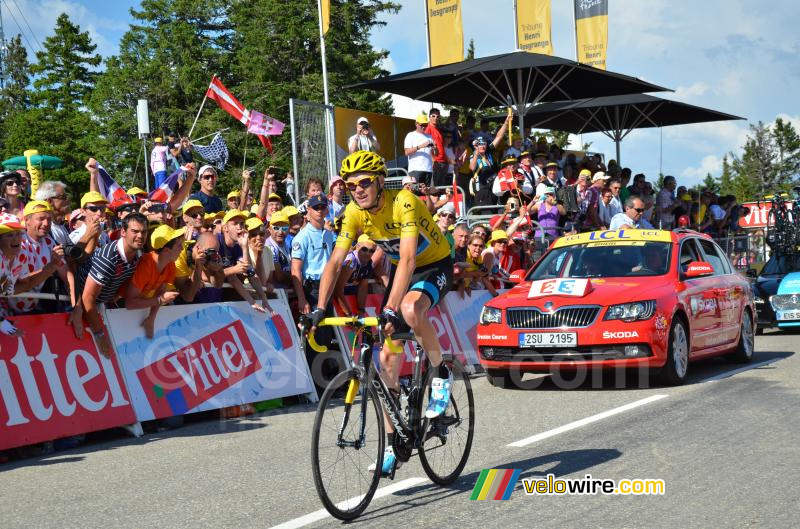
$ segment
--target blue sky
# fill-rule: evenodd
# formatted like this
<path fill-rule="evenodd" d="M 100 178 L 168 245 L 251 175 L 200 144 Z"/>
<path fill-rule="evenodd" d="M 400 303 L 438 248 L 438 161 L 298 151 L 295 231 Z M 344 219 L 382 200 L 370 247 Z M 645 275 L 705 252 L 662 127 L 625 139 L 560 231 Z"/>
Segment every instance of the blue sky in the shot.
<path fill-rule="evenodd" d="M 800 129 L 800 109 L 796 100 L 800 89 L 800 36 L 796 23 L 800 15 L 800 4 L 795 0 L 774 0 L 758 2 L 743 0 L 611 0 L 609 10 L 609 40 L 608 69 L 637 77 L 676 90 L 661 96 L 745 117 L 748 121 L 712 123 L 633 131 L 622 144 L 622 164 L 655 179 L 659 171 L 676 176 L 681 184 L 693 185 L 709 172 L 716 176 L 720 171 L 723 153 L 740 150 L 750 124 L 758 121 L 773 122 L 778 115 L 790 120 Z M 3 18 L 7 37 L 19 32 L 11 14 L 25 27 L 16 6 L 21 7 L 40 42 L 50 32 L 59 13 L 66 12 L 83 28 L 89 30 L 103 55 L 113 54 L 130 20 L 128 9 L 140 3 L 132 0 L 4 0 Z M 426 65 L 423 0 L 400 0 L 401 12 L 385 17 L 388 26 L 372 35 L 373 45 L 391 52 L 385 67 L 396 74 Z M 478 57 L 514 50 L 512 0 L 462 0 L 465 45 L 473 37 Z M 575 48 L 571 0 L 552 0 L 552 33 L 555 55 L 575 59 Z M 588 134 L 581 140 L 593 142 L 592 150 L 601 150 L 613 158 L 614 144 L 601 134 Z M 399 98 L 395 102 L 398 116 L 414 117 L 424 105 Z"/>

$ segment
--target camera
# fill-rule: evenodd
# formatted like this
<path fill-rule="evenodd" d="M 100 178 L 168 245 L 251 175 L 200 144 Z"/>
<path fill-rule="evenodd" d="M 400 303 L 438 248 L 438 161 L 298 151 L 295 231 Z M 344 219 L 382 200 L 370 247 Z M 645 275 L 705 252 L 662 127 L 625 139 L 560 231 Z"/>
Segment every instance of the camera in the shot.
<path fill-rule="evenodd" d="M 255 270 L 252 266 L 249 266 L 246 271 L 245 274 L 247 278 L 251 278 L 255 276 L 256 275 L 256 271 Z"/>
<path fill-rule="evenodd" d="M 62 245 L 64 251 L 65 257 L 74 260 L 78 260 L 84 255 L 84 251 L 82 247 L 76 245 L 70 242 Z"/>

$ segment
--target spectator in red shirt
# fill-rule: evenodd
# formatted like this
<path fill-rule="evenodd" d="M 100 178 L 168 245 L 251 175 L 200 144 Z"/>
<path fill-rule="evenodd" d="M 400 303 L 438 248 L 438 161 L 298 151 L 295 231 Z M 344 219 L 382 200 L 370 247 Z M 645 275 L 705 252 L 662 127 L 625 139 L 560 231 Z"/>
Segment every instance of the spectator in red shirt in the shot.
<path fill-rule="evenodd" d="M 452 183 L 448 179 L 448 161 L 446 156 L 444 139 L 442 134 L 439 129 L 440 109 L 434 108 L 429 111 L 429 122 L 425 131 L 432 139 L 434 143 L 431 153 L 433 161 L 433 186 L 446 186 Z"/>

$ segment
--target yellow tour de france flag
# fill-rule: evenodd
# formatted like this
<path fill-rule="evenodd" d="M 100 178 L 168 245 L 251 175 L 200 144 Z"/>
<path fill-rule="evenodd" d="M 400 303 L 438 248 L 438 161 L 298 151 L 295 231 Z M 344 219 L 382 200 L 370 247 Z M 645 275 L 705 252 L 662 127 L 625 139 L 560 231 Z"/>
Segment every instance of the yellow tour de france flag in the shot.
<path fill-rule="evenodd" d="M 581 63 L 605 70 L 606 66 L 608 38 L 608 0 L 574 0 L 574 6 L 576 29 L 577 60 Z"/>
<path fill-rule="evenodd" d="M 516 0 L 516 9 L 517 17 L 516 24 L 519 47 L 522 51 L 551 55 L 553 51 L 551 35 L 551 0 Z"/>
<path fill-rule="evenodd" d="M 321 16 L 322 34 L 325 35 L 329 29 L 330 19 L 330 0 L 319 0 L 320 2 Z"/>
<path fill-rule="evenodd" d="M 428 22 L 428 27 L 430 47 L 430 67 L 464 61 L 464 54 L 462 20 L 460 0 L 426 0 L 426 14 Z"/>

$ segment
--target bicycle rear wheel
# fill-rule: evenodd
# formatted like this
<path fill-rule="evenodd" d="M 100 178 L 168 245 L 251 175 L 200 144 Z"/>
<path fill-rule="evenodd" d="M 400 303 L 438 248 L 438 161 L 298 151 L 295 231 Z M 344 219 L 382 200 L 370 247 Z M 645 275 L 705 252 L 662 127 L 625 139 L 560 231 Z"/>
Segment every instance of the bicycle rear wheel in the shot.
<path fill-rule="evenodd" d="M 314 481 L 317 492 L 326 510 L 333 516 L 342 520 L 350 520 L 359 516 L 369 504 L 379 484 L 385 441 L 384 426 L 377 396 L 373 388 L 366 385 L 360 385 L 351 404 L 345 402 L 351 382 L 359 382 L 354 370 L 338 374 L 324 391 L 318 406 L 313 428 L 311 452 Z M 376 473 L 369 470 L 369 465 L 375 465 Z"/>
<path fill-rule="evenodd" d="M 440 485 L 448 485 L 454 482 L 459 476 L 467 462 L 473 441 L 475 421 L 474 396 L 469 378 L 463 366 L 458 359 L 445 356 L 444 361 L 453 375 L 450 403 L 445 412 L 435 419 L 423 419 L 423 441 L 419 449 L 420 460 L 424 470 L 431 480 Z M 422 418 L 430 397 L 430 385 L 435 369 L 427 369 L 420 411 Z"/>

